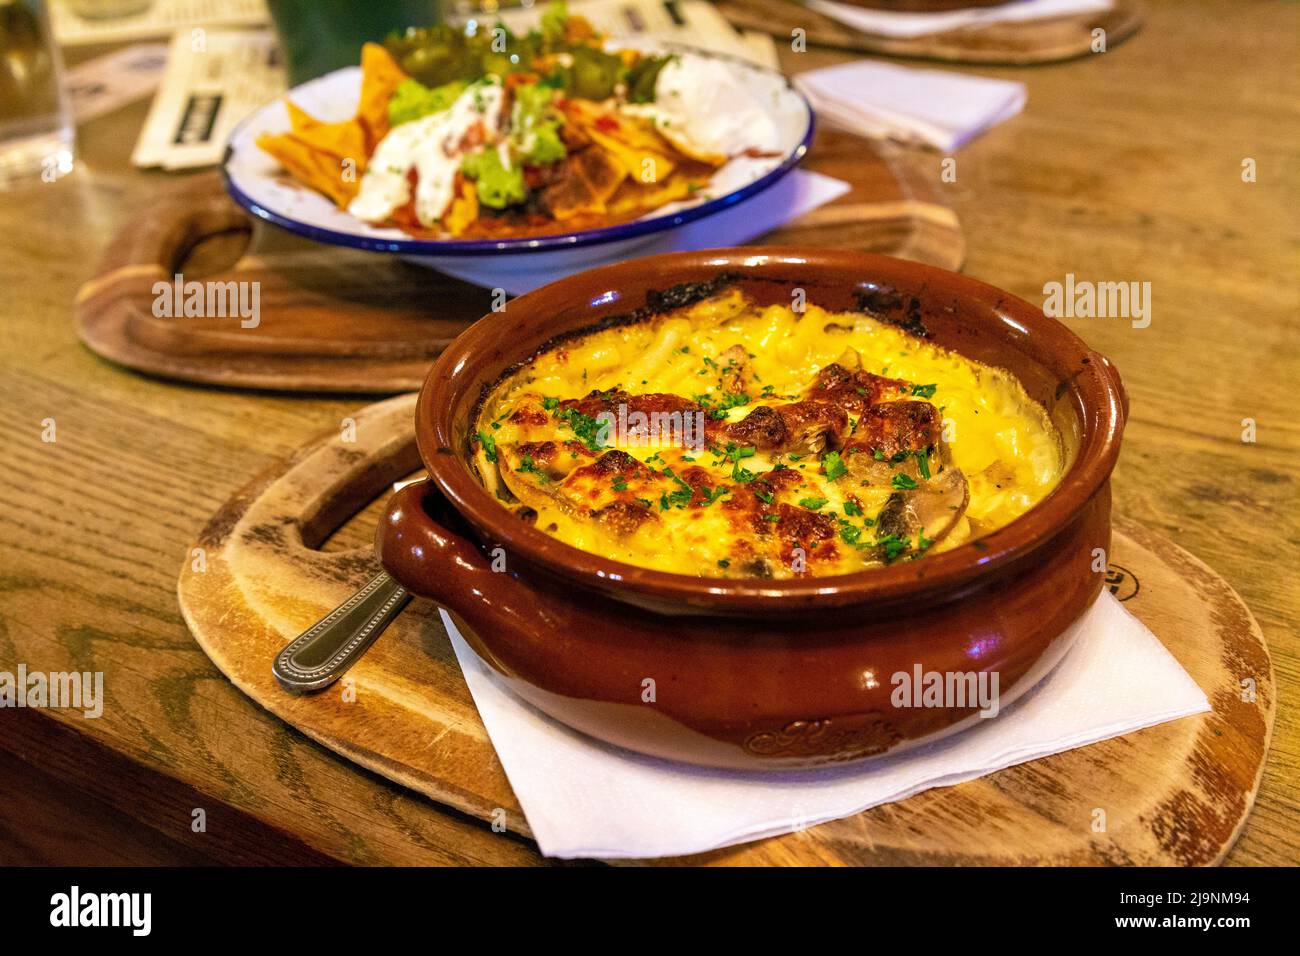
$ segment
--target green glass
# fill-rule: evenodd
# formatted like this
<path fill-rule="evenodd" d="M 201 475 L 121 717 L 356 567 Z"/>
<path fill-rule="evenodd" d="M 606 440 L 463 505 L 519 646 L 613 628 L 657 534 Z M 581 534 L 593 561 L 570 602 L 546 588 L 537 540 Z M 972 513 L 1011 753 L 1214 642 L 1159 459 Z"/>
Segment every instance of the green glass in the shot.
<path fill-rule="evenodd" d="M 368 41 L 381 41 L 392 32 L 407 28 L 436 25 L 442 21 L 442 0 L 268 0 L 268 7 L 275 24 L 281 50 L 285 56 L 290 84 L 295 85 L 340 68 L 358 64 L 361 46 Z"/>

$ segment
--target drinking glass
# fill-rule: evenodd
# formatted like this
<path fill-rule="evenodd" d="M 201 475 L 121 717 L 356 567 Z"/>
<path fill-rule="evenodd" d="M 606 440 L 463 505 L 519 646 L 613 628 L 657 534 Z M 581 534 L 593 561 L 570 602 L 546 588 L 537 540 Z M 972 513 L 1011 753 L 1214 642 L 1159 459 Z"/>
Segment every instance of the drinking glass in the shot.
<path fill-rule="evenodd" d="M 46 4 L 43 0 L 0 0 L 0 190 L 38 178 L 48 183 L 72 170 L 74 155 L 74 124 L 62 81 L 62 63 L 59 50 L 53 39 Z"/>

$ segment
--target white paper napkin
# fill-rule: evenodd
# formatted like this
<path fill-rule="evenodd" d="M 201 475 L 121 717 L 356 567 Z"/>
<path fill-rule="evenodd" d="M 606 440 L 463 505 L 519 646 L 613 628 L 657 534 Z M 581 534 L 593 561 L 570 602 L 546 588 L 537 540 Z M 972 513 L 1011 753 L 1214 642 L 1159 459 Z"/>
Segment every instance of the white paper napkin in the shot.
<path fill-rule="evenodd" d="M 566 858 L 646 858 L 690 854 L 788 832 L 846 816 L 935 787 L 954 785 L 1014 765 L 1211 709 L 1206 697 L 1158 639 L 1106 591 L 1075 626 L 1079 631 L 1075 646 L 1039 686 L 995 717 L 979 721 L 972 729 L 918 750 L 853 766 L 802 772 L 769 773 L 711 770 L 643 756 L 598 742 L 562 726 L 513 696 L 470 650 L 445 611 L 441 615 L 479 712 L 543 854 Z"/>
<path fill-rule="evenodd" d="M 865 136 L 928 144 L 948 153 L 997 124 L 1021 112 L 1026 100 L 1026 89 L 1023 83 L 935 70 L 911 68 L 871 61 L 856 61 L 799 74 L 793 84 L 810 99 L 819 118 Z"/>
<path fill-rule="evenodd" d="M 511 295 L 521 294 L 566 276 L 601 265 L 629 258 L 664 253 L 741 245 L 843 195 L 851 188 L 847 182 L 812 171 L 795 170 L 772 186 L 724 210 L 634 244 L 620 244 L 613 249 L 599 246 L 552 253 L 537 253 L 458 259 L 446 257 L 427 263 L 446 273 L 487 288 L 502 288 Z"/>
<path fill-rule="evenodd" d="M 805 0 L 808 7 L 861 32 L 902 39 L 914 38 L 966 27 L 981 27 L 1004 22 L 1017 22 L 1066 16 L 1078 13 L 1099 12 L 1111 8 L 1111 0 L 1016 0 L 993 7 L 973 8 L 953 11 L 920 13 L 874 10 L 827 0 Z"/>

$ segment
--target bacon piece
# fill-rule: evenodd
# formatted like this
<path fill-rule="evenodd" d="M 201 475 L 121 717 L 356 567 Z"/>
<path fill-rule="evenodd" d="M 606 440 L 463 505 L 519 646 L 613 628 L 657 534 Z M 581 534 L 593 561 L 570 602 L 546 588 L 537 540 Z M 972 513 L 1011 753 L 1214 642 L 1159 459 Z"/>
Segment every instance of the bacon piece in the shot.
<path fill-rule="evenodd" d="M 514 424 L 524 426 L 542 426 L 548 423 L 549 417 L 541 406 L 522 401 L 511 413 L 508 420 Z"/>
<path fill-rule="evenodd" d="M 603 478 L 617 476 L 642 480 L 652 479 L 656 474 L 650 468 L 628 453 L 620 450 L 611 450 L 603 454 L 591 464 L 575 470 L 574 475 L 590 475 Z"/>
<path fill-rule="evenodd" d="M 899 453 L 920 451 L 940 445 L 942 426 L 938 410 L 934 405 L 920 401 L 895 401 L 872 406 L 863 411 L 854 434 L 844 445 L 847 452 L 865 452 L 872 455 L 878 451 L 887 459 Z"/>
<path fill-rule="evenodd" d="M 655 412 L 693 412 L 702 410 L 698 403 L 671 393 L 654 393 L 632 394 L 622 390 L 612 390 L 604 391 L 594 390 L 583 398 L 561 400 L 558 407 L 562 410 L 573 409 L 593 419 L 606 412 L 616 416 L 620 405 L 625 407 L 627 413 L 642 412 L 648 415 Z"/>
<path fill-rule="evenodd" d="M 806 396 L 810 400 L 830 402 L 844 409 L 860 412 L 875 404 L 910 394 L 910 383 L 877 375 L 863 370 L 851 370 L 838 363 L 832 363 L 819 371 Z"/>
<path fill-rule="evenodd" d="M 720 384 L 722 391 L 733 394 L 748 393 L 752 380 L 752 373 L 749 367 L 749 354 L 741 344 L 734 344 L 720 354 L 718 363 L 721 367 Z"/>
<path fill-rule="evenodd" d="M 824 402 L 803 401 L 779 406 L 758 406 L 741 420 L 734 422 L 710 421 L 706 426 L 706 437 L 712 444 L 732 443 L 765 451 L 817 453 L 827 446 L 839 448 L 848 426 L 846 411 Z"/>
<path fill-rule="evenodd" d="M 795 558 L 794 548 L 802 548 L 805 568 L 815 559 L 822 561 L 835 559 L 837 552 L 835 541 L 837 526 L 833 519 L 805 508 L 779 503 L 776 510 L 779 519 L 774 523 L 782 561 L 788 566 L 792 566 Z"/>

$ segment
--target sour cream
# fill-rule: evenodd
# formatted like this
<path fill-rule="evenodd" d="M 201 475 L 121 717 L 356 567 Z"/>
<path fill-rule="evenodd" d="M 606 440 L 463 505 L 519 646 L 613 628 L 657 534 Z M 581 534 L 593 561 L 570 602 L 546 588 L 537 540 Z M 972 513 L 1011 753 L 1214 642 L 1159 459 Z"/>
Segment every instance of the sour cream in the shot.
<path fill-rule="evenodd" d="M 707 161 L 720 162 L 748 151 L 775 152 L 781 150 L 778 129 L 767 106 L 772 91 L 745 83 L 747 73 L 719 60 L 683 54 L 666 63 L 656 78 L 656 102 L 649 104 L 634 104 L 623 107 L 626 113 L 651 119 L 660 133 L 684 153 Z"/>
<path fill-rule="evenodd" d="M 424 226 L 436 226 L 454 197 L 455 176 L 466 153 L 478 148 L 480 140 L 467 149 L 462 146 L 471 130 L 481 122 L 488 144 L 499 137 L 503 119 L 504 91 L 499 81 L 494 76 L 487 82 L 472 84 L 448 109 L 394 127 L 379 143 L 370 159 L 357 194 L 348 206 L 348 211 L 359 219 L 370 222 L 381 222 L 412 199 L 408 174 L 413 168 L 417 174 L 414 207 L 417 218 Z"/>

